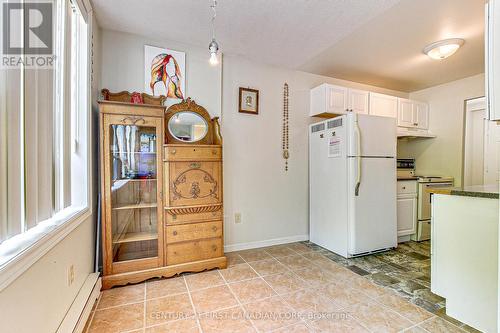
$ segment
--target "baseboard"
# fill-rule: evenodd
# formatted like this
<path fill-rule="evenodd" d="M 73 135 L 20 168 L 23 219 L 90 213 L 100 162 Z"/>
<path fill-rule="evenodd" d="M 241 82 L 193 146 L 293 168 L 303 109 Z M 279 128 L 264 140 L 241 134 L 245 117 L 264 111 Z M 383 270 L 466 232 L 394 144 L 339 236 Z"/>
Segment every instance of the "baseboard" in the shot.
<path fill-rule="evenodd" d="M 99 278 L 99 273 L 92 273 L 87 278 L 75 299 L 58 329 L 56 333 L 82 333 L 91 312 L 93 306 L 99 296 L 101 288 L 101 278 Z"/>
<path fill-rule="evenodd" d="M 232 244 L 224 246 L 224 252 L 230 252 L 251 249 L 270 246 L 277 245 L 285 244 L 294 242 L 303 241 L 309 240 L 309 235 L 307 234 L 305 235 L 300 235 L 285 237 L 253 242 L 243 243 Z"/>

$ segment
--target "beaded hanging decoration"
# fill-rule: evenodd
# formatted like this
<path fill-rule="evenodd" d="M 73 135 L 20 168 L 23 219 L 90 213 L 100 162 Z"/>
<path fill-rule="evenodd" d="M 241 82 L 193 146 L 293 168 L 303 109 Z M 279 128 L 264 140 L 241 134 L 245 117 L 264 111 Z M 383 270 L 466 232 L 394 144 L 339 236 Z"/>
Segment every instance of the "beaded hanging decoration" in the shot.
<path fill-rule="evenodd" d="M 282 139 L 282 143 L 283 157 L 285 160 L 285 171 L 288 171 L 288 160 L 290 156 L 289 147 L 289 87 L 287 83 L 284 84 L 283 99 L 283 116 Z"/>

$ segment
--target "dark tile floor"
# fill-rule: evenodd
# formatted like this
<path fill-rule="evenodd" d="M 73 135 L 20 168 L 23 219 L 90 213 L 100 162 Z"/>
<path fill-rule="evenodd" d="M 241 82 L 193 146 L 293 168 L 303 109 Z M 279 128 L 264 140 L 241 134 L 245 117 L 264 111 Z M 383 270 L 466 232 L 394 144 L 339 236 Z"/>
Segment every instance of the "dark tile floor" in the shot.
<path fill-rule="evenodd" d="M 409 301 L 457 325 L 470 332 L 479 332 L 446 315 L 445 310 L 445 299 L 435 294 L 430 291 L 430 274 L 431 270 L 430 253 L 430 241 L 418 242 L 409 241 L 411 242 L 400 243 L 396 249 L 380 253 L 356 258 L 348 259 L 344 258 L 313 243 L 307 241 L 303 243 L 315 249 L 323 254 L 327 257 L 375 283 L 394 290 L 400 295 Z"/>

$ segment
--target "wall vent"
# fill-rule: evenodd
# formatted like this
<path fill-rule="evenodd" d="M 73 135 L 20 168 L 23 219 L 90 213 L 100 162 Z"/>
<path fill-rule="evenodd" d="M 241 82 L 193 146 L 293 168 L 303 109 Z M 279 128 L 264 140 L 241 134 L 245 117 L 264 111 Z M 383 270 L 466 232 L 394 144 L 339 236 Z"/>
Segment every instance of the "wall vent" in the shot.
<path fill-rule="evenodd" d="M 326 124 L 323 123 L 319 124 L 312 126 L 311 132 L 313 133 L 317 132 L 322 131 L 325 129 L 325 125 Z"/>
<path fill-rule="evenodd" d="M 338 118 L 327 122 L 327 128 L 329 129 L 337 127 L 341 127 L 343 124 L 343 118 Z"/>

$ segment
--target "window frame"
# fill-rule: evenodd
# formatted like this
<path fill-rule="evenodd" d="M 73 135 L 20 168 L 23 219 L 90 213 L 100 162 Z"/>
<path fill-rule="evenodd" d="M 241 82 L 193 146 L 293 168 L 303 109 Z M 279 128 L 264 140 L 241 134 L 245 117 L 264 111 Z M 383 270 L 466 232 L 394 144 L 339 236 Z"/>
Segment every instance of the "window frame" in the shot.
<path fill-rule="evenodd" d="M 93 216 L 93 172 L 92 121 L 91 81 L 92 71 L 92 37 L 93 33 L 92 18 L 92 10 L 81 14 L 86 24 L 86 34 L 79 31 L 80 37 L 86 38 L 86 53 L 84 58 L 86 62 L 85 82 L 81 83 L 85 88 L 85 95 L 78 94 L 80 99 L 85 99 L 86 103 L 84 108 L 80 107 L 79 111 L 85 110 L 85 114 L 80 115 L 84 122 L 77 121 L 77 132 L 80 137 L 76 138 L 78 145 L 76 153 L 84 154 L 85 160 L 86 195 L 84 199 L 85 205 L 71 205 L 63 209 L 48 219 L 40 222 L 35 226 L 0 243 L 0 292 L 35 263 L 70 233 L 83 223 Z M 66 14 L 65 21 L 68 22 L 70 15 Z M 78 1 L 74 4 L 81 11 Z M 73 148 L 68 149 L 73 155 Z M 82 134 L 86 134 L 86 138 L 82 138 Z M 62 0 L 63 5 L 67 0 Z M 85 10 L 92 7 L 86 6 Z M 71 52 L 66 53 L 71 57 Z M 68 28 L 65 24 L 64 29 Z"/>

